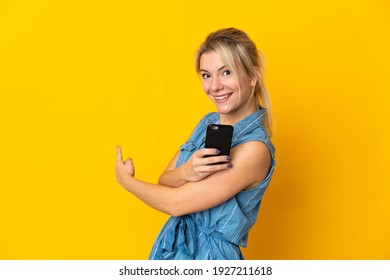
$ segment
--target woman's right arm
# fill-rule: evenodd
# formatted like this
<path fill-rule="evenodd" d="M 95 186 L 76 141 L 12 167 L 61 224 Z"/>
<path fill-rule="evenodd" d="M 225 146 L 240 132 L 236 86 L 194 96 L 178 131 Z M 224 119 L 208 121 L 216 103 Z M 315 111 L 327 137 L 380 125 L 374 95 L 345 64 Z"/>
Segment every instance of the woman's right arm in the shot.
<path fill-rule="evenodd" d="M 201 180 L 214 173 L 219 171 L 228 169 L 232 167 L 230 163 L 230 157 L 226 156 L 217 156 L 219 152 L 217 149 L 204 148 L 197 151 L 190 157 L 188 161 L 176 168 L 176 163 L 180 153 L 180 150 L 176 153 L 171 161 L 168 166 L 162 174 L 159 179 L 158 184 L 167 186 L 172 187 L 179 187 L 183 185 L 188 182 L 196 182 Z M 222 162 L 221 164 L 211 165 L 209 164 Z M 207 155 L 212 155 L 212 157 L 203 157 Z"/>

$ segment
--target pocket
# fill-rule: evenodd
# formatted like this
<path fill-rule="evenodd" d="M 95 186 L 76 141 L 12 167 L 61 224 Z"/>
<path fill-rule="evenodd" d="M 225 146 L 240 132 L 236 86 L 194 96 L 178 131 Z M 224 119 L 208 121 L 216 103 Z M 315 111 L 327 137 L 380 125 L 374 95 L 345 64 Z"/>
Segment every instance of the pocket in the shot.
<path fill-rule="evenodd" d="M 194 142 L 190 141 L 189 141 L 185 143 L 180 146 L 180 148 L 181 152 L 186 151 L 194 151 L 196 148 L 196 146 Z"/>
<path fill-rule="evenodd" d="M 177 162 L 177 166 L 181 165 L 182 164 L 187 161 L 196 150 L 197 149 L 195 143 L 191 141 L 187 141 L 187 142 L 180 146 L 180 154 Z"/>

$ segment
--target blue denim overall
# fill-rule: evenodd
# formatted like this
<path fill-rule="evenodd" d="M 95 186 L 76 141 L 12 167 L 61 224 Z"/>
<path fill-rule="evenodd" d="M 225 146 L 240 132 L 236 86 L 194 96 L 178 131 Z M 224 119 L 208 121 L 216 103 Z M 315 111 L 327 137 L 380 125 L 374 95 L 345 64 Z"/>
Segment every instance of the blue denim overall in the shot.
<path fill-rule="evenodd" d="M 170 217 L 160 232 L 153 246 L 149 259 L 184 260 L 192 260 L 197 259 L 202 260 L 215 259 L 219 260 L 244 259 L 239 246 L 246 247 L 249 231 L 256 220 L 262 198 L 272 177 L 275 165 L 275 150 L 263 125 L 266 110 L 262 108 L 246 117 L 234 125 L 234 129 L 232 141 L 232 147 L 251 141 L 260 141 L 265 143 L 269 149 L 272 159 L 271 168 L 266 178 L 252 189 L 240 192 L 230 199 L 215 207 L 199 212 L 178 217 Z M 177 161 L 177 167 L 187 161 L 194 152 L 204 147 L 206 128 L 208 124 L 219 124 L 219 113 L 209 113 L 199 122 L 189 140 L 180 147 L 181 152 Z"/>

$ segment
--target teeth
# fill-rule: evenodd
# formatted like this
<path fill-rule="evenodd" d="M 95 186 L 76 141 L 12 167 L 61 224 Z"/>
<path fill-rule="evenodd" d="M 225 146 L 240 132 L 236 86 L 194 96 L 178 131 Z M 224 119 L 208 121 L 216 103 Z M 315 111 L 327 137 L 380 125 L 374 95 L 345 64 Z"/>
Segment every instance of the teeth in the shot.
<path fill-rule="evenodd" d="M 223 100 L 227 98 L 229 94 L 221 96 L 215 96 L 215 99 L 218 100 Z"/>

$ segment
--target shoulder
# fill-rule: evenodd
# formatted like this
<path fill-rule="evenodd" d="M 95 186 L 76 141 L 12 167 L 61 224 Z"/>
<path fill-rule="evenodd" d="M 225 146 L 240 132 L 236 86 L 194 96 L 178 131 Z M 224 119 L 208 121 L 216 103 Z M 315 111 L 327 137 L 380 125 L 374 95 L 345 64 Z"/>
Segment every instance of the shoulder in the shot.
<path fill-rule="evenodd" d="M 243 132 L 241 131 L 234 135 L 233 139 L 232 140 L 232 146 L 234 147 L 238 147 L 243 145 L 247 146 L 246 143 L 252 143 L 248 146 L 253 146 L 262 147 L 263 150 L 266 146 L 267 148 L 273 157 L 274 157 L 275 152 L 275 148 L 270 138 L 268 133 L 263 126 L 258 126 L 252 130 Z"/>
<path fill-rule="evenodd" d="M 200 120 L 199 124 L 200 123 L 209 123 L 214 122 L 216 121 L 218 117 L 218 113 L 214 112 L 211 112 L 207 114 Z"/>
<path fill-rule="evenodd" d="M 197 138 L 204 133 L 205 133 L 205 129 L 209 123 L 215 123 L 218 117 L 218 114 L 214 112 L 211 112 L 202 117 L 193 130 L 190 139 L 192 139 Z"/>
<path fill-rule="evenodd" d="M 270 169 L 272 162 L 272 157 L 271 152 L 269 148 L 265 142 L 259 141 L 253 140 L 255 141 L 249 141 L 237 146 L 232 148 L 231 155 L 233 167 L 235 167 L 243 172 L 252 179 L 252 185 L 245 189 L 250 189 L 251 187 L 256 185 L 261 182 L 265 179 Z"/>
<path fill-rule="evenodd" d="M 218 113 L 214 112 L 211 112 L 203 116 L 197 124 L 195 128 L 196 129 L 197 127 L 207 125 L 207 124 L 216 122 L 218 119 Z"/>
<path fill-rule="evenodd" d="M 260 159 L 270 157 L 270 151 L 266 144 L 267 143 L 265 143 L 261 141 L 252 140 L 232 148 L 232 155 L 234 155 L 241 158 L 245 158 L 250 160 L 253 161 L 257 161 Z"/>

